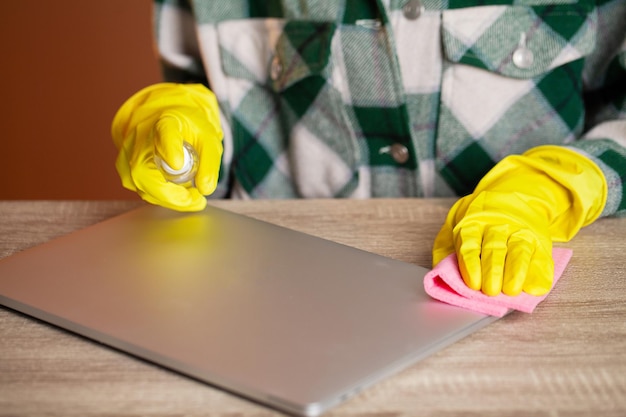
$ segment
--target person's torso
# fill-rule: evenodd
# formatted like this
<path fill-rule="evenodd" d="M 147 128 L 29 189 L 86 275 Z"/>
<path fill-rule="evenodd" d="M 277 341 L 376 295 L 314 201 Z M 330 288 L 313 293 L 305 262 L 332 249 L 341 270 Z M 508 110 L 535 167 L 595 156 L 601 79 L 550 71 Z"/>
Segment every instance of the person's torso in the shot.
<path fill-rule="evenodd" d="M 410 1 L 253 1 L 231 0 L 224 2 L 194 1 L 193 5 L 198 24 L 199 45 L 211 88 L 219 99 L 226 127 L 224 168 L 235 196 L 268 197 L 352 197 L 447 196 L 467 194 L 494 164 L 508 154 L 519 153 L 538 145 L 568 143 L 579 136 L 584 124 L 582 73 L 584 58 L 593 50 L 596 39 L 596 14 L 592 1 L 549 0 L 493 1 L 486 0 Z"/>

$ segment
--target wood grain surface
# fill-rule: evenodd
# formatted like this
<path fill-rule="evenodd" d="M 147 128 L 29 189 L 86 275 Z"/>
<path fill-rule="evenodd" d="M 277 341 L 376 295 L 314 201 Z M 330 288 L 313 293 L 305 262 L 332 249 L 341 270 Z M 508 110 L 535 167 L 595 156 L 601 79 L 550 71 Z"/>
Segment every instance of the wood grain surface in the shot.
<path fill-rule="evenodd" d="M 573 241 L 558 245 L 574 249 L 574 255 L 558 285 L 533 314 L 514 313 L 400 373 L 381 382 L 326 414 L 330 416 L 626 416 L 626 219 L 605 218 L 582 230 Z M 273 410 L 4 308 L 0 308 L 0 416 L 281 416 Z M 388 200 L 343 200 L 213 201 L 214 205 L 362 249 L 423 266 L 431 265 L 430 246 L 453 200 L 392 199 Z M 136 201 L 0 201 L 0 259 L 142 205 Z"/>

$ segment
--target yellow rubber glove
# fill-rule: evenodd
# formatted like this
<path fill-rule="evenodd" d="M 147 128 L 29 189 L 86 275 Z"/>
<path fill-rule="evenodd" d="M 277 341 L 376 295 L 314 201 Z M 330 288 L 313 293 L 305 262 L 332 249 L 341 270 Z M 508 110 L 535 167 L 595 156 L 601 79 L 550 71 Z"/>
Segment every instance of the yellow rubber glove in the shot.
<path fill-rule="evenodd" d="M 201 84 L 184 84 L 160 83 L 148 87 L 136 93 L 121 106 L 113 119 L 112 128 L 113 141 L 119 152 L 116 163 L 116 167 L 125 188 L 136 191 L 145 201 L 179 211 L 199 211 L 206 207 L 206 196 L 214 192 L 217 184 L 223 149 L 222 144 L 223 134 L 220 127 L 218 105 L 215 95 Z M 165 163 L 174 169 L 182 169 L 184 161 L 183 141 L 189 143 L 198 154 L 198 167 L 192 187 L 168 182 L 154 160 L 155 155 L 159 155 Z"/>
<path fill-rule="evenodd" d="M 446 220 L 435 240 L 433 250 L 433 266 L 450 254 L 456 251 L 460 271 L 466 284 L 471 288 L 493 296 L 502 292 L 508 295 L 517 295 L 523 291 L 533 295 L 544 295 L 551 289 L 554 272 L 554 263 L 552 257 L 552 243 L 566 241 L 572 238 L 580 228 L 593 222 L 601 213 L 606 202 L 607 186 L 604 176 L 600 170 L 591 160 L 576 152 L 562 147 L 547 145 L 531 149 L 523 155 L 509 156 L 498 163 L 479 183 L 473 193 L 458 200 L 449 212 Z"/>

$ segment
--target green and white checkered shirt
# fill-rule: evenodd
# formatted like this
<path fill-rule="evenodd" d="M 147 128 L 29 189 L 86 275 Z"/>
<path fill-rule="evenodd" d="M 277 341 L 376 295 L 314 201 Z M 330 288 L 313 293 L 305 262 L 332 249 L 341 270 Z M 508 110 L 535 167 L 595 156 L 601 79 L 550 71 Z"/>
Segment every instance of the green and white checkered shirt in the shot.
<path fill-rule="evenodd" d="M 216 196 L 242 198 L 349 197 L 356 198 L 412 196 L 437 197 L 469 194 L 487 171 L 502 158 L 545 143 L 571 147 L 592 159 L 604 171 L 610 191 L 603 216 L 626 212 L 626 0 L 166 0 L 155 3 L 155 24 L 157 44 L 167 81 L 205 83 L 218 97 L 225 135 L 222 169 Z"/>

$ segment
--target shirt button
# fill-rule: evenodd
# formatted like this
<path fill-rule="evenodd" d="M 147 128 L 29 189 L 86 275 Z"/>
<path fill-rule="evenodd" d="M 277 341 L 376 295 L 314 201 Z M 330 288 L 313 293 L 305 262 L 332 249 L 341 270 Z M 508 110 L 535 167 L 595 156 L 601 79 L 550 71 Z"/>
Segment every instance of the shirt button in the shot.
<path fill-rule="evenodd" d="M 271 63 L 270 70 L 270 76 L 272 80 L 276 81 L 281 75 L 282 74 L 283 68 L 281 61 L 278 56 L 274 56 Z"/>
<path fill-rule="evenodd" d="M 402 164 L 406 163 L 409 158 L 409 153 L 408 148 L 404 145 L 398 143 L 391 146 L 389 151 L 392 157 L 397 163 Z"/>
<path fill-rule="evenodd" d="M 513 52 L 512 59 L 514 65 L 521 69 L 527 69 L 531 67 L 534 61 L 534 57 L 532 51 L 526 46 L 527 38 L 526 33 L 522 32 L 520 35 L 520 40 L 517 49 Z"/>
<path fill-rule="evenodd" d="M 404 17 L 410 20 L 415 20 L 421 15 L 424 10 L 424 6 L 422 4 L 420 0 L 409 0 L 403 7 L 403 13 Z"/>
<path fill-rule="evenodd" d="M 531 67 L 534 61 L 534 56 L 531 50 L 524 46 L 519 46 L 514 52 L 512 58 L 513 62 L 515 66 L 521 69 L 527 69 Z"/>

